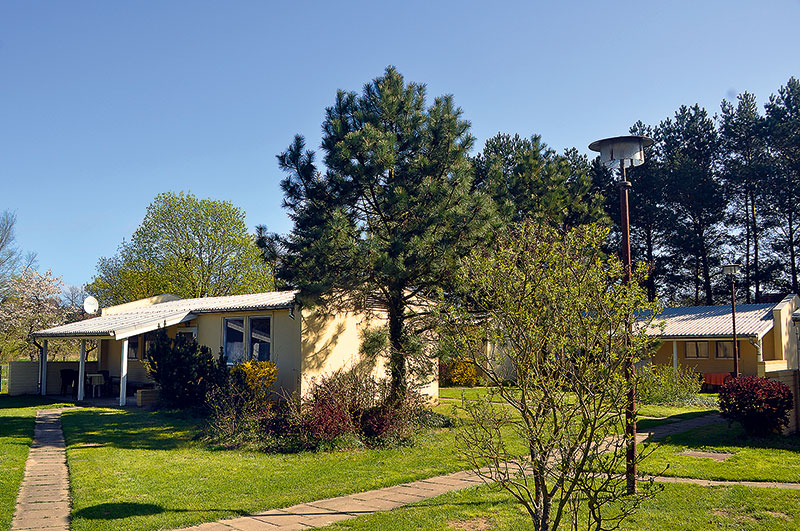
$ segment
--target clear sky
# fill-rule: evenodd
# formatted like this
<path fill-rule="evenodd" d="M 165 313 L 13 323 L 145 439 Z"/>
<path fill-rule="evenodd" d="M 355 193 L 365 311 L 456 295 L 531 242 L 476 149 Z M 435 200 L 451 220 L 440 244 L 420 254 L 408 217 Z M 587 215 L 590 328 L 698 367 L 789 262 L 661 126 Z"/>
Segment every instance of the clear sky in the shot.
<path fill-rule="evenodd" d="M 408 80 L 427 83 L 429 99 L 450 92 L 471 122 L 477 150 L 495 133 L 541 134 L 545 142 L 559 150 L 576 145 L 583 153 L 591 140 L 625 133 L 638 118 L 652 125 L 673 114 L 679 105 L 699 103 L 715 114 L 721 101 L 747 89 L 762 103 L 792 76 L 800 76 L 800 0 L 623 2 L 534 1 L 514 2 L 407 0 L 396 2 L 143 1 L 139 2 L 1 0 L 0 5 L 0 210 L 16 211 L 19 246 L 38 253 L 40 269 L 51 269 L 71 285 L 90 281 L 99 256 L 109 256 L 138 227 L 146 207 L 158 192 L 188 190 L 199 196 L 229 200 L 246 211 L 249 227 L 265 223 L 272 231 L 287 232 L 292 226 L 282 209 L 276 154 L 287 147 L 295 133 L 304 133 L 310 146 L 318 146 L 324 108 L 333 103 L 336 89 L 358 90 L 392 63 Z"/>

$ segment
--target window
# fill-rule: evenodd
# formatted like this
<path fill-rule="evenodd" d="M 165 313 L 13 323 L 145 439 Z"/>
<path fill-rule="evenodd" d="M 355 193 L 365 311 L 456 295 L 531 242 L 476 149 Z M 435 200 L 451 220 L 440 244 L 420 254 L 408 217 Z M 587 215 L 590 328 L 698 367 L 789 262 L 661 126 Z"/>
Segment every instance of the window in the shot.
<path fill-rule="evenodd" d="M 692 341 L 686 342 L 686 346 L 685 359 L 709 358 L 708 347 L 708 342 L 701 342 Z"/>
<path fill-rule="evenodd" d="M 128 347 L 127 358 L 130 360 L 135 360 L 139 359 L 138 357 L 139 343 L 139 339 L 137 335 L 132 337 L 128 338 Z"/>
<path fill-rule="evenodd" d="M 270 356 L 271 340 L 270 333 L 271 321 L 270 317 L 249 317 L 249 350 L 252 359 L 260 361 L 270 361 Z"/>
<path fill-rule="evenodd" d="M 228 364 L 232 364 L 245 361 L 244 328 L 244 318 L 228 318 L 224 320 L 224 352 L 227 358 Z"/>
<path fill-rule="evenodd" d="M 177 329 L 176 336 L 185 336 L 191 339 L 196 339 L 197 333 L 197 327 L 187 327 L 185 328 L 181 328 Z"/>
<path fill-rule="evenodd" d="M 733 341 L 717 341 L 716 344 L 716 350 L 715 357 L 719 359 L 733 359 Z M 741 354 L 739 351 L 739 358 L 741 358 Z"/>

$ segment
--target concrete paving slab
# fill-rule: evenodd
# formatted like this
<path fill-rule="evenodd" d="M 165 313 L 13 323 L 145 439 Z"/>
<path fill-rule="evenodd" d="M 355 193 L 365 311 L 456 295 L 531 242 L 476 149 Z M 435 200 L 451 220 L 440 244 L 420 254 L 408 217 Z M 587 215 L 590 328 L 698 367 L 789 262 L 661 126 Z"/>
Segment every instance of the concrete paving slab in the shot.
<path fill-rule="evenodd" d="M 241 531 L 267 531 L 281 529 L 277 526 L 252 517 L 242 517 L 230 520 L 223 520 L 222 523 L 234 529 Z"/>

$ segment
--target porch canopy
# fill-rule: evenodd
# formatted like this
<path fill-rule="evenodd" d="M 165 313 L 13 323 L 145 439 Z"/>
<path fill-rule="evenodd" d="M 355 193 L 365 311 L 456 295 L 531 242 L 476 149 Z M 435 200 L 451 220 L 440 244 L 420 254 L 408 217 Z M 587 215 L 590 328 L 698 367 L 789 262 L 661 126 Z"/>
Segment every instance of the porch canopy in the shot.
<path fill-rule="evenodd" d="M 46 395 L 47 357 L 47 339 L 81 339 L 78 381 L 78 400 L 84 399 L 84 388 L 86 345 L 86 339 L 110 339 L 122 341 L 120 372 L 120 405 L 124 406 L 127 400 L 126 393 L 128 363 L 128 339 L 134 336 L 189 321 L 202 313 L 218 313 L 222 312 L 290 308 L 295 304 L 296 291 L 284 291 L 230 296 L 181 299 L 171 295 L 161 295 L 103 309 L 101 316 L 34 332 L 30 336 L 43 340 L 40 356 L 40 368 L 41 394 Z"/>

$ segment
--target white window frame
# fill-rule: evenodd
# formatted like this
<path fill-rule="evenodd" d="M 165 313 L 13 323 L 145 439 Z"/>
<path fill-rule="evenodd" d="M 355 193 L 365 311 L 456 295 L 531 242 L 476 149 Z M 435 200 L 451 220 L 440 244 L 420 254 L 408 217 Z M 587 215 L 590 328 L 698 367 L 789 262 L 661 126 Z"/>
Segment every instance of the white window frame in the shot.
<path fill-rule="evenodd" d="M 232 316 L 222 318 L 222 349 L 223 355 L 227 356 L 226 348 L 227 344 L 227 321 L 241 319 L 243 322 L 243 346 L 245 354 L 248 354 L 249 332 L 248 320 L 246 316 Z M 236 363 L 227 358 L 227 365 L 231 366 Z"/>
<path fill-rule="evenodd" d="M 274 326 L 274 316 L 271 312 L 270 314 L 256 315 L 248 315 L 246 321 L 246 344 L 248 356 L 252 356 L 251 333 L 251 319 L 256 318 L 268 318 L 270 323 L 269 338 L 268 342 L 270 345 L 270 361 L 274 361 L 274 351 L 272 343 Z"/>

